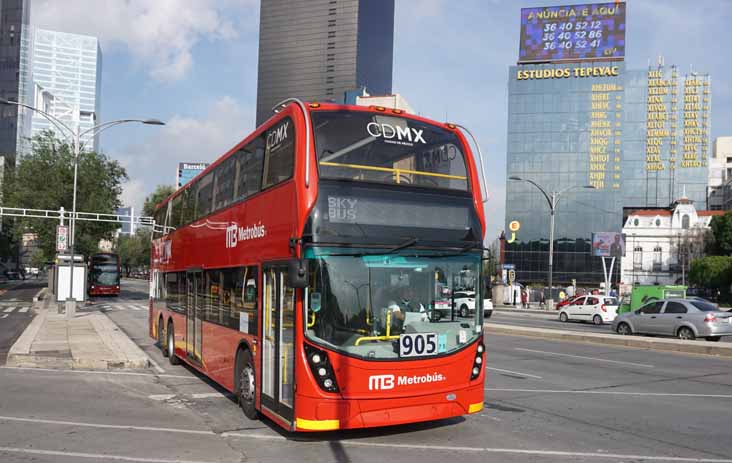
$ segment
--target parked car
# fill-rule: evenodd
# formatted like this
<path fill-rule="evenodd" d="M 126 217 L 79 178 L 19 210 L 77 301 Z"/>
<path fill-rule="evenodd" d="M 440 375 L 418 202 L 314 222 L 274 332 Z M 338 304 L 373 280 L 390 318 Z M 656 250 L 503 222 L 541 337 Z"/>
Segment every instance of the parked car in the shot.
<path fill-rule="evenodd" d="M 485 298 L 483 304 L 484 319 L 488 319 L 492 316 L 493 308 L 492 300 Z"/>
<path fill-rule="evenodd" d="M 458 291 L 454 293 L 454 306 L 458 311 L 459 317 L 467 317 L 471 314 L 475 313 L 475 291 Z M 485 298 L 483 304 L 484 318 L 488 318 L 492 315 L 493 307 L 491 299 Z"/>
<path fill-rule="evenodd" d="M 559 320 L 565 322 L 570 320 L 589 321 L 597 325 L 611 322 L 616 318 L 618 307 L 618 300 L 614 297 L 599 295 L 578 296 L 570 303 L 560 309 Z"/>
<path fill-rule="evenodd" d="M 612 327 L 615 332 L 622 335 L 645 334 L 675 336 L 681 339 L 692 340 L 699 338 L 705 338 L 710 341 L 719 341 L 721 336 L 732 336 L 732 313 L 723 311 L 715 304 L 703 300 L 674 298 L 655 301 L 646 304 L 635 311 L 622 314 L 614 321 Z"/>

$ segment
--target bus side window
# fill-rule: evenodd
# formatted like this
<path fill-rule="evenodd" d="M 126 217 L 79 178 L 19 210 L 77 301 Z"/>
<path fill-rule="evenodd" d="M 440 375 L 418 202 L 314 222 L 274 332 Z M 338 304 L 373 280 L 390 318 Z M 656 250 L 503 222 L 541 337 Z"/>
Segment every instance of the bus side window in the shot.
<path fill-rule="evenodd" d="M 209 173 L 199 181 L 196 190 L 196 209 L 195 216 L 196 220 L 202 218 L 210 213 L 212 208 L 213 190 L 213 173 Z"/>

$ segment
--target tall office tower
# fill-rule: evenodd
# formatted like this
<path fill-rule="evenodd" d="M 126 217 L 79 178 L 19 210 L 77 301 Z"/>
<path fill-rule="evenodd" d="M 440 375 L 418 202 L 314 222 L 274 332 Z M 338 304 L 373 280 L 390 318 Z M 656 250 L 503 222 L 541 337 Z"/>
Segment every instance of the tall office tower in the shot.
<path fill-rule="evenodd" d="M 663 59 L 645 69 L 628 69 L 625 64 L 625 2 L 600 4 L 525 8 L 521 11 L 521 41 L 518 64 L 509 68 L 506 210 L 506 226 L 515 221 L 520 225 L 505 247 L 505 263 L 514 265 L 517 281 L 524 283 L 545 283 L 548 278 L 550 215 L 546 198 L 531 182 L 541 186 L 549 194 L 558 193 L 560 198 L 555 214 L 553 268 L 553 283 L 564 286 L 574 280 L 580 284 L 595 284 L 605 279 L 602 261 L 592 250 L 592 234 L 599 232 L 621 232 L 627 215 L 638 209 L 667 208 L 681 197 L 693 201 L 697 209 L 706 209 L 711 107 L 711 77 L 707 74 L 681 72 L 676 66 L 664 64 Z M 616 265 L 613 283 L 620 274 Z"/>
<path fill-rule="evenodd" d="M 102 55 L 97 37 L 38 29 L 34 29 L 32 43 L 32 84 L 33 106 L 43 110 L 57 118 L 73 129 L 78 122 L 82 133 L 99 123 Z M 38 113 L 32 113 L 31 137 L 47 130 L 55 131 L 60 139 L 66 139 L 52 123 Z M 80 139 L 86 149 L 98 150 L 98 137 L 92 137 L 90 133 Z"/>
<path fill-rule="evenodd" d="M 21 84 L 27 72 L 29 19 L 30 15 L 30 0 L 0 0 L 0 97 L 10 100 L 27 102 L 24 98 L 26 94 L 25 89 Z M 18 143 L 25 119 L 16 106 L 1 105 L 0 110 L 0 187 L 3 181 L 5 168 L 14 166 L 16 155 L 18 151 Z"/>
<path fill-rule="evenodd" d="M 308 101 L 342 101 L 346 91 L 364 87 L 372 94 L 390 94 L 392 90 L 394 12 L 394 0 L 262 0 L 261 5 L 257 103 L 257 126 L 271 117 L 273 106 L 287 97 L 295 97 Z"/>

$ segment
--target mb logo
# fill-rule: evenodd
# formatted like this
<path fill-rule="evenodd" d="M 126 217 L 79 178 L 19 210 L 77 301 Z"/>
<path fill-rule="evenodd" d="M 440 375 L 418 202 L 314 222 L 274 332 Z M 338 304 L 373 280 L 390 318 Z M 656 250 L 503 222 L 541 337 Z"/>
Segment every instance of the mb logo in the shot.
<path fill-rule="evenodd" d="M 238 228 L 237 224 L 233 224 L 226 228 L 226 248 L 235 248 L 238 243 L 238 238 L 237 234 L 238 232 Z"/>
<path fill-rule="evenodd" d="M 374 375 L 369 377 L 369 390 L 386 390 L 394 388 L 394 375 Z"/>

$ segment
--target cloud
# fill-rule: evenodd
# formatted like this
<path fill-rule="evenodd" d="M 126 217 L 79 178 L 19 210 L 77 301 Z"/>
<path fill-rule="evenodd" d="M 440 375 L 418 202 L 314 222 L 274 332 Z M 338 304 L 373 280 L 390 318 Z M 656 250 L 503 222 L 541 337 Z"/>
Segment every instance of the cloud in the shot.
<path fill-rule="evenodd" d="M 117 152 L 112 153 L 112 157 L 119 160 L 126 168 L 131 181 L 125 186 L 123 197 L 125 205 L 140 207 L 144 201 L 144 197 L 161 184 L 173 185 L 175 181 L 177 167 L 179 162 L 212 162 L 248 135 L 254 125 L 254 111 L 241 108 L 254 108 L 253 104 L 243 104 L 229 96 L 224 96 L 215 101 L 204 113 L 197 117 L 175 115 L 166 122 L 166 126 L 159 128 L 140 144 L 130 145 Z"/>
<path fill-rule="evenodd" d="M 66 32 L 92 35 L 99 38 L 105 51 L 121 47 L 127 49 L 137 61 L 149 69 L 149 74 L 155 79 L 162 82 L 176 81 L 184 77 L 193 65 L 193 48 L 202 41 L 228 40 L 237 37 L 237 25 L 229 18 L 236 17 L 236 10 L 253 9 L 256 2 L 252 0 L 225 1 L 207 0 L 96 0 L 33 0 L 31 11 L 31 22 L 36 26 Z"/>

